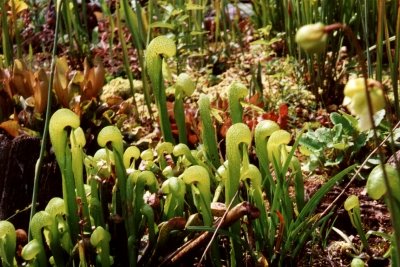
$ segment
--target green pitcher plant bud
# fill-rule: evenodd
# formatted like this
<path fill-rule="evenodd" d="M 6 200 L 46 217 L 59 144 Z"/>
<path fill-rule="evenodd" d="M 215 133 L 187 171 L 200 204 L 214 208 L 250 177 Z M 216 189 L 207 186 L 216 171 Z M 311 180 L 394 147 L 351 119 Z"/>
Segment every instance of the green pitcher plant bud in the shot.
<path fill-rule="evenodd" d="M 358 196 L 354 195 L 350 195 L 346 200 L 344 203 L 344 207 L 347 212 L 348 212 L 350 220 L 353 226 L 357 231 L 361 239 L 361 240 L 363 247 L 367 248 L 368 246 L 367 238 L 363 230 L 363 227 L 361 221 L 361 217 L 360 204 Z"/>
<path fill-rule="evenodd" d="M 313 24 L 303 25 L 296 33 L 295 40 L 299 45 L 306 52 L 310 54 L 315 53 L 320 53 L 324 51 L 326 47 L 328 34 L 325 29 L 325 25 L 321 23 L 317 23 Z"/>
<path fill-rule="evenodd" d="M 165 36 L 158 36 L 151 41 L 148 46 L 146 50 L 145 56 L 146 70 L 152 85 L 159 115 L 160 119 L 160 125 L 163 136 L 165 141 L 169 142 L 174 143 L 174 139 L 172 134 L 170 122 L 169 122 L 167 106 L 166 95 L 164 87 L 163 76 L 162 63 L 164 58 L 169 57 L 173 57 L 176 53 L 176 46 L 174 41 Z"/>
<path fill-rule="evenodd" d="M 347 106 L 351 113 L 359 117 L 359 127 L 361 131 L 364 131 L 372 128 L 372 124 L 369 111 L 367 99 L 367 90 L 365 89 L 365 85 L 364 78 L 357 78 L 355 79 L 349 80 L 344 89 L 344 98 L 343 105 Z M 370 95 L 372 107 L 372 113 L 374 114 L 381 109 L 385 108 L 385 100 L 383 91 L 382 84 L 377 81 L 372 79 L 368 79 L 367 82 L 369 95 Z"/>
<path fill-rule="evenodd" d="M 21 255 L 24 260 L 32 262 L 31 263 L 31 265 L 35 266 L 33 262 L 37 260 L 38 255 L 42 252 L 43 252 L 42 246 L 40 244 L 38 240 L 34 239 L 24 246 L 21 252 Z"/>

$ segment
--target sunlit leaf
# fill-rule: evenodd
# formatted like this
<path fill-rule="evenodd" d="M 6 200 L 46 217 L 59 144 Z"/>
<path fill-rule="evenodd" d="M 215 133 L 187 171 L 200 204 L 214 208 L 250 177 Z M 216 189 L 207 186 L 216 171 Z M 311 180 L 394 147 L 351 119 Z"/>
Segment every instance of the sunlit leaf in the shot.
<path fill-rule="evenodd" d="M 191 3 L 187 3 L 189 4 L 186 4 L 186 10 L 190 11 L 191 10 L 202 10 L 205 8 L 201 5 Z"/>
<path fill-rule="evenodd" d="M 22 0 L 12 0 L 14 5 L 16 15 L 17 14 L 18 14 L 23 11 L 27 9 L 28 9 L 28 5 Z M 11 6 L 11 3 L 10 4 Z"/>
<path fill-rule="evenodd" d="M 211 108 L 210 113 L 211 111 L 211 116 L 215 118 L 219 123 L 223 123 L 224 121 L 220 114 L 221 113 L 223 112 L 217 109 Z"/>
<path fill-rule="evenodd" d="M 176 27 L 173 24 L 159 21 L 157 21 L 150 24 L 151 29 L 152 28 L 167 28 L 172 30 Z"/>
<path fill-rule="evenodd" d="M 57 98 L 58 102 L 64 107 L 68 107 L 70 99 L 69 98 L 68 85 L 68 81 L 67 76 L 68 78 L 69 69 L 66 57 L 56 58 L 56 61 L 54 79 L 53 85 Z"/>
<path fill-rule="evenodd" d="M 263 109 L 255 105 L 244 101 L 240 101 L 241 105 L 245 108 L 248 108 L 256 111 L 260 113 L 263 113 L 264 111 Z"/>
<path fill-rule="evenodd" d="M 387 190 L 387 186 L 385 181 L 383 169 L 381 165 L 377 165 L 371 172 L 368 178 L 366 187 L 368 195 L 372 198 L 376 200 L 380 199 L 384 195 L 386 194 Z M 399 175 L 396 169 L 389 164 L 385 164 L 384 166 L 390 188 L 392 191 L 391 195 L 399 201 L 400 199 L 400 193 L 399 195 L 400 188 Z"/>
<path fill-rule="evenodd" d="M 343 150 L 349 147 L 348 146 L 348 145 L 344 143 L 336 143 L 331 146 L 336 149 Z"/>
<path fill-rule="evenodd" d="M 200 35 L 204 35 L 210 32 L 208 31 L 192 31 L 191 30 L 190 35 L 195 36 Z"/>
<path fill-rule="evenodd" d="M 180 22 L 182 22 L 186 20 L 191 16 L 188 15 L 184 15 L 180 16 L 177 20 Z"/>

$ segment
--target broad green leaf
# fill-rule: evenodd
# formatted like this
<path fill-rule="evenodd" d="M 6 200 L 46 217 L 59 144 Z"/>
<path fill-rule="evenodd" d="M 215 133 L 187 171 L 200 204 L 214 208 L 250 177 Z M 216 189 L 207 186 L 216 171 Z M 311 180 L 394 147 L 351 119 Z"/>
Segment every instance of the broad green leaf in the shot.
<path fill-rule="evenodd" d="M 323 149 L 323 144 L 317 140 L 316 141 L 315 137 L 309 135 L 309 132 L 301 136 L 299 144 L 302 146 L 303 146 L 309 150 L 314 151 L 319 151 Z"/>
<path fill-rule="evenodd" d="M 365 146 L 369 138 L 368 134 L 362 133 L 361 134 L 357 136 L 357 137 L 354 141 L 354 150 L 355 152 L 360 150 L 361 148 Z"/>
<path fill-rule="evenodd" d="M 352 135 L 353 134 L 355 129 L 352 126 L 349 120 L 345 117 L 336 112 L 334 112 L 330 114 L 330 118 L 333 124 L 337 125 L 340 124 L 342 125 L 344 133 L 348 135 Z"/>
<path fill-rule="evenodd" d="M 315 135 L 318 140 L 324 144 L 327 144 L 333 141 L 335 135 L 334 130 L 327 128 L 323 127 L 325 128 L 320 128 L 316 129 L 315 134 Z"/>
<path fill-rule="evenodd" d="M 376 200 L 380 199 L 384 195 L 386 194 L 387 190 L 387 186 L 385 182 L 384 173 L 381 165 L 377 165 L 371 172 L 368 178 L 366 186 L 367 192 L 370 197 Z M 396 198 L 399 202 L 400 198 L 400 185 L 399 176 L 397 170 L 389 164 L 385 164 L 384 166 L 387 176 L 390 188 L 392 192 L 392 196 Z"/>
<path fill-rule="evenodd" d="M 356 118 L 353 116 L 349 114 L 345 113 L 342 111 L 340 111 L 341 115 L 349 121 L 352 127 L 352 128 L 357 129 L 358 127 L 358 122 L 357 118 Z"/>
<path fill-rule="evenodd" d="M 332 129 L 332 133 L 334 134 L 333 139 L 330 141 L 339 141 L 341 139 L 343 127 L 342 124 L 336 124 Z"/>
<path fill-rule="evenodd" d="M 332 145 L 332 147 L 339 150 L 343 150 L 349 147 L 348 146 L 346 143 L 336 143 Z"/>

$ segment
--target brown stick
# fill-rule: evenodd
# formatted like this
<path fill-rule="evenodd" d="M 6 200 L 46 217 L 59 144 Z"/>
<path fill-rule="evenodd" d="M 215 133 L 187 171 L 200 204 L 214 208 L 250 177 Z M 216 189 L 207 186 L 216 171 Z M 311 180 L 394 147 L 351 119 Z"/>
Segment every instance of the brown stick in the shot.
<path fill-rule="evenodd" d="M 161 266 L 165 266 L 174 265 L 194 250 L 207 242 L 213 236 L 213 232 L 207 232 L 203 233 L 196 238 L 189 241 L 176 250 L 178 251 L 171 254 L 162 262 Z M 248 202 L 240 203 L 230 210 L 228 212 L 222 222 L 218 220 L 214 223 L 214 227 L 221 223 L 220 227 L 225 229 L 241 218 L 246 215 L 251 219 L 255 219 L 259 217 L 260 213 L 259 210 Z"/>

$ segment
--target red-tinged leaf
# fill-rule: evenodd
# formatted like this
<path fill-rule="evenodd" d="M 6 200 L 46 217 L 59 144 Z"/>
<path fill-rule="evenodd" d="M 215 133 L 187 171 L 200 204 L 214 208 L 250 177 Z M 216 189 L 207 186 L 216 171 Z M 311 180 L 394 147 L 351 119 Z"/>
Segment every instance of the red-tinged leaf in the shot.
<path fill-rule="evenodd" d="M 264 105 L 261 98 L 259 93 L 257 91 L 255 94 L 248 98 L 248 103 L 249 103 L 256 106 L 261 107 L 265 106 Z"/>
<path fill-rule="evenodd" d="M 271 111 L 272 112 L 267 112 L 262 115 L 262 118 L 265 120 L 271 120 L 277 122 L 277 121 L 279 117 L 275 112 Z"/>
<path fill-rule="evenodd" d="M 197 144 L 199 140 L 197 136 L 198 135 L 193 134 L 189 134 L 188 136 L 188 140 L 189 144 L 193 145 L 193 146 Z"/>
<path fill-rule="evenodd" d="M 254 129 L 258 123 L 258 122 L 257 118 L 253 118 L 245 116 L 244 120 L 247 125 L 250 129 Z"/>
<path fill-rule="evenodd" d="M 226 118 L 225 122 L 222 125 L 219 131 L 219 133 L 223 139 L 224 137 L 225 139 L 227 131 L 232 124 L 232 122 L 230 118 Z"/>
<path fill-rule="evenodd" d="M 285 129 L 287 125 L 288 117 L 288 108 L 287 104 L 281 104 L 279 108 L 279 117 L 277 121 L 277 122 L 283 130 L 284 129 Z"/>
<path fill-rule="evenodd" d="M 8 120 L 10 121 L 5 121 L 0 124 L 0 128 L 4 130 L 10 135 L 15 138 L 16 137 L 19 135 L 20 131 L 20 126 L 18 122 L 14 120 Z"/>
<path fill-rule="evenodd" d="M 287 104 L 281 104 L 279 108 L 279 116 L 284 117 L 284 116 L 288 116 L 288 108 Z"/>

